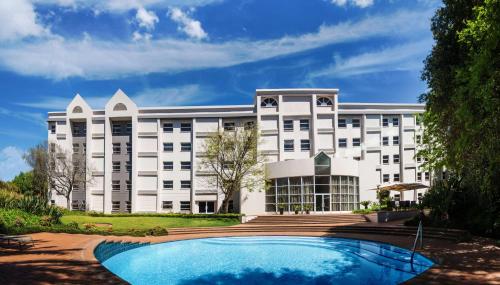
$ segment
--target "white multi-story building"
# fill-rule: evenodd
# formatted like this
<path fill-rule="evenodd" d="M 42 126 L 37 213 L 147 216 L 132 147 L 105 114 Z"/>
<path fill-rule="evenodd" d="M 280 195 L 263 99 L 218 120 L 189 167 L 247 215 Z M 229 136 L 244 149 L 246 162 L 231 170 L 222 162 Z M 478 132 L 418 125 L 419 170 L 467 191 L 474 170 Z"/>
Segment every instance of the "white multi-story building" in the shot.
<path fill-rule="evenodd" d="M 154 107 L 140 108 L 119 89 L 107 103 L 104 110 L 93 110 L 78 94 L 64 111 L 48 113 L 48 140 L 51 147 L 58 145 L 63 149 L 84 157 L 91 169 L 92 183 L 75 187 L 72 196 L 72 208 L 106 212 L 178 212 L 211 213 L 216 212 L 223 198 L 222 194 L 206 182 L 206 175 L 211 175 L 199 167 L 205 139 L 213 133 L 221 130 L 244 126 L 249 122 L 257 123 L 260 133 L 259 151 L 266 159 L 267 190 L 249 192 L 242 188 L 231 203 L 233 210 L 250 215 L 275 213 L 280 206 L 291 212 L 296 204 L 308 205 L 311 210 L 317 212 L 348 211 L 359 208 L 359 202 L 365 200 L 376 201 L 376 186 L 397 182 L 406 183 L 414 182 L 429 183 L 430 175 L 420 170 L 421 161 L 415 157 L 422 131 L 417 117 L 424 111 L 424 105 L 417 104 L 338 103 L 338 89 L 258 89 L 253 105 L 176 107 Z M 53 204 L 66 205 L 65 198 L 52 193 Z M 396 192 L 392 195 L 401 200 L 415 200 L 416 196 L 409 192 L 405 198 Z"/>

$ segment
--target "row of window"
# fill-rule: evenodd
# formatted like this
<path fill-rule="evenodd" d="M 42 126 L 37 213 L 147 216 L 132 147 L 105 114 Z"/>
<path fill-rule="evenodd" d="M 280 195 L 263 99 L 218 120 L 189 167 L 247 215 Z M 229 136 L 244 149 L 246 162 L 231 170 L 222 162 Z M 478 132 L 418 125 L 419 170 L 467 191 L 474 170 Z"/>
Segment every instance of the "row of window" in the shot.
<path fill-rule="evenodd" d="M 114 143 L 112 144 L 113 154 L 121 154 L 122 152 L 122 150 L 121 143 Z M 126 144 L 126 153 L 129 154 L 132 152 L 132 144 L 128 142 Z"/>
<path fill-rule="evenodd" d="M 191 202 L 189 201 L 180 201 L 180 210 L 183 211 L 190 211 L 191 206 Z M 162 201 L 162 209 L 165 210 L 173 210 L 173 201 Z"/>
<path fill-rule="evenodd" d="M 191 142 L 181 142 L 180 145 L 180 151 L 183 152 L 189 152 L 192 150 L 192 146 Z M 169 142 L 170 143 L 163 143 L 163 151 L 166 152 L 172 152 L 174 151 L 174 147 L 173 143 Z"/>
<path fill-rule="evenodd" d="M 112 125 L 112 134 L 114 135 L 127 134 L 131 134 L 132 132 L 132 123 L 127 123 L 126 125 L 122 124 L 114 123 Z"/>
<path fill-rule="evenodd" d="M 338 138 L 339 148 L 347 148 L 347 138 Z M 361 143 L 361 142 L 360 138 L 353 138 L 352 141 L 352 146 L 355 147 L 359 147 Z"/>
<path fill-rule="evenodd" d="M 398 164 L 396 163 L 400 163 L 400 158 L 399 154 L 394 154 L 393 157 L 393 163 Z M 385 164 L 389 164 L 389 157 L 391 156 L 387 155 L 383 155 L 382 158 L 382 163 Z"/>
<path fill-rule="evenodd" d="M 264 97 L 261 101 L 261 107 L 269 108 L 272 107 L 277 107 L 278 105 L 278 103 L 275 98 L 269 97 L 265 98 Z M 330 98 L 326 97 L 318 97 L 316 101 L 316 105 L 320 107 L 325 107 L 332 106 L 333 104 L 332 100 Z"/>
<path fill-rule="evenodd" d="M 181 166 L 180 169 L 183 170 L 191 170 L 192 166 L 192 165 L 191 161 L 181 161 L 180 166 Z M 172 171 L 174 167 L 173 166 L 173 161 L 164 161 L 163 164 L 163 170 Z"/>
<path fill-rule="evenodd" d="M 284 120 L 283 123 L 284 131 L 293 131 L 294 129 L 294 127 L 293 120 Z M 301 119 L 300 122 L 300 130 L 309 130 L 309 120 L 307 119 Z"/>
<path fill-rule="evenodd" d="M 118 212 L 120 211 L 120 207 L 121 201 L 112 201 L 112 212 Z M 131 212 L 131 202 L 129 201 L 124 201 L 126 210 L 127 212 Z"/>
<path fill-rule="evenodd" d="M 113 161 L 112 164 L 112 171 L 115 172 L 120 172 L 121 170 L 121 162 L 119 161 Z M 127 172 L 131 172 L 132 168 L 132 164 L 131 161 L 126 161 L 125 164 L 125 169 Z"/>
<path fill-rule="evenodd" d="M 284 140 L 284 151 L 288 152 L 292 152 L 295 150 L 294 145 L 294 140 Z M 302 151 L 309 151 L 310 149 L 310 140 L 306 139 L 302 139 L 304 140 L 300 140 L 300 147 Z"/>
<path fill-rule="evenodd" d="M 82 153 L 86 153 L 86 143 L 81 144 L 75 143 L 73 145 L 73 153 L 79 153 L 81 149 L 82 151 Z M 51 148 L 51 152 L 55 152 L 56 145 L 54 144 L 56 143 L 51 143 L 50 148 Z"/>
<path fill-rule="evenodd" d="M 394 173 L 393 176 L 393 182 L 400 182 L 400 174 L 398 173 Z M 390 182 L 390 174 L 383 174 L 383 182 L 385 183 Z M 430 177 L 430 176 L 429 172 L 425 172 L 424 175 L 425 181 L 429 181 Z M 417 181 L 422 181 L 422 172 L 417 172 Z"/>
<path fill-rule="evenodd" d="M 192 128 L 192 124 L 190 123 L 181 123 L 180 127 L 180 131 L 183 132 L 191 132 Z M 165 132 L 169 133 L 173 132 L 174 126 L 174 124 L 172 123 L 164 123 L 163 126 L 163 132 Z"/>
<path fill-rule="evenodd" d="M 112 191 L 120 191 L 121 189 L 121 187 L 120 180 L 112 180 Z M 132 187 L 131 182 L 130 180 L 126 180 L 126 189 L 127 191 L 131 191 Z"/>
<path fill-rule="evenodd" d="M 174 187 L 172 186 L 174 185 L 173 180 L 163 180 L 163 189 L 168 190 L 173 190 Z M 191 189 L 191 180 L 181 180 L 180 187 L 180 189 Z"/>

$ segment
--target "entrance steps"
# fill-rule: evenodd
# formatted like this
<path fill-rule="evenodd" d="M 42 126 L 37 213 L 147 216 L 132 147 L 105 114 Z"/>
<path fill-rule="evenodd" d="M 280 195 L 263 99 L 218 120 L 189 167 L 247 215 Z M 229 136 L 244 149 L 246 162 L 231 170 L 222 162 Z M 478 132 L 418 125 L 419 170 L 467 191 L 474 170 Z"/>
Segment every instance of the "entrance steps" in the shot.
<path fill-rule="evenodd" d="M 277 225 L 295 225 L 318 224 L 325 224 L 329 225 L 344 224 L 367 223 L 365 217 L 361 215 L 351 214 L 339 214 L 335 215 L 279 215 L 259 216 L 246 224 L 259 225 L 266 225 L 270 224 Z"/>

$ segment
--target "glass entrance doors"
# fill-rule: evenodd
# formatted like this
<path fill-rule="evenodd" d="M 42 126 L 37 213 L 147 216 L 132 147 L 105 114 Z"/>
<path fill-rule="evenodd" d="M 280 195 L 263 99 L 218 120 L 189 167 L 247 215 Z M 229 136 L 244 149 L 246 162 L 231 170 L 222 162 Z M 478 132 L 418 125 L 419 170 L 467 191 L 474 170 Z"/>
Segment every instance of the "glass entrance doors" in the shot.
<path fill-rule="evenodd" d="M 214 213 L 215 207 L 215 201 L 200 201 L 199 203 L 198 201 L 199 207 L 199 213 L 209 214 Z"/>
<path fill-rule="evenodd" d="M 323 212 L 330 211 L 331 209 L 331 207 L 330 194 L 316 194 L 315 197 L 315 211 L 318 212 Z"/>

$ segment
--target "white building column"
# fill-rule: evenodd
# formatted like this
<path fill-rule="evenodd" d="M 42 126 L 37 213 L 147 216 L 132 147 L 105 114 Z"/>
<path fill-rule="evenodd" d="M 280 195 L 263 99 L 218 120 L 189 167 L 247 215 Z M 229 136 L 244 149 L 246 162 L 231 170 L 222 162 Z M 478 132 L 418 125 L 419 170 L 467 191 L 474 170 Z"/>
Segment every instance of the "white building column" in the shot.
<path fill-rule="evenodd" d="M 111 187 L 112 181 L 112 125 L 110 117 L 106 116 L 104 126 L 104 171 L 103 194 L 103 212 L 108 214 L 111 213 L 112 207 L 112 191 Z M 132 145 L 132 148 L 135 149 L 135 145 Z M 134 162 L 133 165 L 134 168 Z"/>
<path fill-rule="evenodd" d="M 131 159 L 132 163 L 131 182 L 131 195 L 130 199 L 131 205 L 131 212 L 133 213 L 137 212 L 138 207 L 137 206 L 137 191 L 138 169 L 138 164 L 137 166 L 138 158 L 138 121 L 137 114 L 134 112 L 131 117 L 132 129 L 131 139 L 132 147 L 132 155 Z"/>
<path fill-rule="evenodd" d="M 161 157 L 162 151 L 163 140 L 162 136 L 163 130 L 160 119 L 157 119 L 157 191 L 156 198 L 157 196 L 156 203 L 156 212 L 159 213 L 163 210 L 162 209 L 161 192 L 163 187 L 162 182 L 162 173 L 163 169 L 162 156 Z"/>
<path fill-rule="evenodd" d="M 280 161 L 284 160 L 284 144 L 283 135 L 284 131 L 283 120 L 283 108 L 282 110 L 283 97 L 282 95 L 278 95 L 278 160 Z"/>
<path fill-rule="evenodd" d="M 196 144 L 196 119 L 194 118 L 192 119 L 191 136 L 191 172 L 190 177 L 191 181 L 190 198 L 190 203 L 191 213 L 195 213 L 195 184 L 196 172 L 195 170 L 197 166 L 196 159 L 196 150 L 197 152 Z"/>
<path fill-rule="evenodd" d="M 317 117 L 317 106 L 316 104 L 317 96 L 316 94 L 312 94 L 311 99 L 311 114 L 312 138 L 312 155 L 310 152 L 310 156 L 316 155 L 318 152 L 318 138 Z"/>

